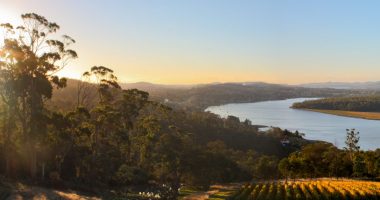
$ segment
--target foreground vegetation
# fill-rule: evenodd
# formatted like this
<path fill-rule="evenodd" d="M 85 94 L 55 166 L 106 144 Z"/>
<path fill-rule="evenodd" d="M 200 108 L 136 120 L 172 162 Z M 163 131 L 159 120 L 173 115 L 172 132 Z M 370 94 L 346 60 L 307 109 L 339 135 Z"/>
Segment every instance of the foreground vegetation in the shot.
<path fill-rule="evenodd" d="M 378 182 L 347 180 L 335 180 L 329 179 L 325 180 L 321 179 L 322 180 L 311 180 L 289 181 L 279 181 L 273 182 L 253 183 L 243 187 L 228 199 L 233 200 L 280 200 L 284 199 L 291 200 L 305 199 L 314 200 L 323 200 L 334 199 L 338 200 L 345 199 L 357 200 L 368 199 L 380 199 L 380 183 Z"/>
<path fill-rule="evenodd" d="M 241 121 L 236 117 L 230 116 L 224 120 L 212 113 L 184 111 L 172 108 L 152 100 L 147 92 L 134 89 L 122 89 L 112 69 L 102 66 L 95 66 L 83 74 L 82 80 L 78 81 L 75 90 L 70 90 L 56 101 L 51 101 L 58 90 L 63 90 L 67 85 L 67 80 L 54 74 L 59 71 L 71 60 L 77 58 L 77 53 L 70 48 L 76 41 L 68 36 L 59 37 L 55 35 L 60 28 L 58 24 L 48 21 L 45 17 L 32 13 L 22 15 L 22 25 L 1 24 L 2 31 L 6 32 L 0 51 L 0 174 L 10 180 L 25 181 L 29 184 L 33 184 L 85 191 L 92 193 L 128 198 L 130 193 L 138 193 L 141 198 L 159 197 L 163 199 L 175 199 L 178 195 L 178 190 L 181 184 L 206 188 L 212 184 L 248 180 L 255 176 L 260 177 L 274 177 L 279 175 L 277 168 L 278 161 L 310 142 L 304 139 L 299 135 L 279 129 L 274 129 L 266 133 L 259 132 L 257 126 L 253 126 L 249 120 Z M 289 145 L 283 147 L 281 140 L 285 137 L 292 141 Z"/>
<path fill-rule="evenodd" d="M 346 147 L 343 149 L 339 149 L 333 145 L 328 143 L 320 142 L 315 143 L 304 146 L 301 150 L 290 154 L 289 156 L 281 160 L 278 165 L 278 169 L 283 177 L 296 178 L 301 178 L 334 177 L 355 177 L 359 178 L 363 177 L 372 178 L 380 177 L 380 149 L 373 151 L 361 151 L 359 144 L 359 133 L 354 129 L 347 130 L 347 131 Z"/>

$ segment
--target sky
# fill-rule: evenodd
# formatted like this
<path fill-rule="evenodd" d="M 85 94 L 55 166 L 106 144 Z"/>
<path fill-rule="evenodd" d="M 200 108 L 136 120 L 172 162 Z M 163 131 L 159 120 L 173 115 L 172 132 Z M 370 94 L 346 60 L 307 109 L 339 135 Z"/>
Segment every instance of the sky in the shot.
<path fill-rule="evenodd" d="M 70 35 L 78 42 L 73 47 L 80 57 L 72 62 L 59 74 L 72 78 L 79 78 L 82 73 L 95 65 L 102 65 L 113 69 L 122 82 L 137 82 L 142 81 L 165 84 L 190 84 L 220 82 L 236 82 L 259 81 L 291 84 L 333 81 L 380 81 L 380 1 L 374 0 L 359 1 L 355 0 L 303 0 L 154 0 L 6 0 L 0 0 L 0 23 L 7 22 L 18 23 L 19 17 L 22 13 L 34 12 L 44 16 L 49 20 L 58 23 L 61 27 L 60 33 Z"/>

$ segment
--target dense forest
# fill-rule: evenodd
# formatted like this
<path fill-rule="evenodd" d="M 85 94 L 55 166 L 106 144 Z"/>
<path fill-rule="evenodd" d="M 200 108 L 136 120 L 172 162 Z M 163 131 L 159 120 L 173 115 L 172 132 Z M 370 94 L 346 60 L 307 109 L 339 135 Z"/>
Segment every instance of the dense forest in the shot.
<path fill-rule="evenodd" d="M 372 96 L 362 96 L 340 97 L 326 98 L 314 100 L 309 100 L 302 102 L 293 104 L 292 108 L 303 109 L 310 109 L 333 110 L 353 111 L 368 112 L 380 112 L 380 96 L 376 95 Z"/>
<path fill-rule="evenodd" d="M 51 37 L 59 30 L 59 26 L 34 13 L 21 15 L 25 24 L 16 28 L 9 24 L 1 24 L 8 34 L 1 49 L 1 63 L 0 84 L 1 102 L 0 173 L 9 178 L 33 180 L 57 186 L 69 182 L 71 186 L 86 190 L 144 184 L 169 185 L 175 196 L 181 183 L 206 187 L 212 183 L 248 180 L 255 176 L 260 177 L 264 175 L 277 176 L 277 173 L 267 172 L 269 168 L 276 172 L 277 161 L 309 142 L 299 135 L 275 128 L 269 133 L 261 133 L 247 120 L 241 123 L 238 118 L 231 116 L 226 119 L 222 119 L 214 114 L 201 112 L 187 112 L 172 109 L 166 105 L 150 100 L 149 93 L 135 89 L 122 90 L 117 81 L 117 77 L 111 69 L 101 66 L 95 66 L 83 74 L 83 81 L 77 81 L 76 89 L 60 97 L 72 106 L 63 106 L 62 102 L 52 101 L 55 94 L 54 90 L 60 90 L 67 86 L 67 80 L 53 75 L 71 60 L 77 57 L 76 52 L 68 47 L 76 41 L 65 35 L 61 41 Z M 283 146 L 281 140 L 285 137 L 292 141 L 291 145 Z"/>
<path fill-rule="evenodd" d="M 150 97 L 148 92 L 135 89 L 122 89 L 112 69 L 102 66 L 93 66 L 88 71 L 83 73 L 82 80 L 74 81 L 69 85 L 67 79 L 56 76 L 55 73 L 67 65 L 69 61 L 78 57 L 77 53 L 69 47 L 76 41 L 65 34 L 60 40 L 55 37 L 60 27 L 42 16 L 32 13 L 22 15 L 23 25 L 16 27 L 6 23 L 1 25 L 7 34 L 0 51 L 0 174 L 10 180 L 23 180 L 52 187 L 67 187 L 94 193 L 121 196 L 126 195 L 129 189 L 137 185 L 157 188 L 160 192 L 160 199 L 175 199 L 182 184 L 206 188 L 212 184 L 217 183 L 248 181 L 252 179 L 268 179 L 308 177 L 378 177 L 380 172 L 380 151 L 363 152 L 358 145 L 358 132 L 349 129 L 347 133 L 347 149 L 341 150 L 328 143 L 304 140 L 302 133 L 274 128 L 262 133 L 249 119 L 242 121 L 233 115 L 223 119 L 216 115 L 195 109 L 189 110 L 184 106 L 173 108 L 169 105 Z M 295 97 L 299 95 L 320 95 L 301 88 L 288 89 L 278 85 L 276 90 L 270 89 L 265 85 L 247 86 L 245 90 L 237 89 L 243 87 L 233 84 L 226 84 L 221 86 L 212 86 L 199 89 L 192 89 L 186 92 L 193 96 L 180 96 L 200 107 L 212 104 L 233 101 L 251 101 Z M 238 97 L 237 92 L 247 91 L 247 95 Z M 331 95 L 335 94 L 341 90 L 331 90 Z"/>

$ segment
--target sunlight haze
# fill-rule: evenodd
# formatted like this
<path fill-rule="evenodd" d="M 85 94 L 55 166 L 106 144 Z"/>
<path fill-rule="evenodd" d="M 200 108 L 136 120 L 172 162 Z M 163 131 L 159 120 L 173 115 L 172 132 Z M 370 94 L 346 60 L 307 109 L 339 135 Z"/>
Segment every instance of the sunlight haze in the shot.
<path fill-rule="evenodd" d="M 71 0 L 0 0 L 0 199 L 93 200 L 121 199 L 130 200 L 261 200 L 380 199 L 380 1 L 336 0 Z"/>
<path fill-rule="evenodd" d="M 122 82 L 136 82 L 141 81 L 171 84 L 188 84 L 218 82 L 234 82 L 257 81 L 294 84 L 299 83 L 337 81 L 380 81 L 380 39 L 378 22 L 380 18 L 379 1 L 368 1 L 364 4 L 357 1 L 294 1 L 290 0 L 282 1 L 199 1 L 133 1 L 124 1 L 120 0 L 110 1 L 104 4 L 99 0 L 87 0 L 77 1 L 73 0 L 59 1 L 37 0 L 31 4 L 26 0 L 1 0 L 0 5 L 0 22 L 16 23 L 22 13 L 33 12 L 40 14 L 62 26 L 61 32 L 71 35 L 77 42 L 74 46 L 80 57 L 63 70 L 60 75 L 78 79 L 82 73 L 94 65 L 103 65 L 114 69 Z"/>

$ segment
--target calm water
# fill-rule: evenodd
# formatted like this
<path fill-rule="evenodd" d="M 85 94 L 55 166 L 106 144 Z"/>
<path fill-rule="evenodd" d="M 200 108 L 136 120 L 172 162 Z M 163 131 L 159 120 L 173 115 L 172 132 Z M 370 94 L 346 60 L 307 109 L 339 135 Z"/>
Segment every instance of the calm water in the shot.
<path fill-rule="evenodd" d="M 213 106 L 206 109 L 206 110 L 224 117 L 231 115 L 237 116 L 242 120 L 247 119 L 251 120 L 253 124 L 277 127 L 293 131 L 297 130 L 306 134 L 306 139 L 324 140 L 335 144 L 340 147 L 344 146 L 345 137 L 347 128 L 354 128 L 360 132 L 360 145 L 362 150 L 375 149 L 380 148 L 380 121 L 345 117 L 307 111 L 293 109 L 289 108 L 293 103 L 308 100 L 305 98 L 296 98 L 298 99 L 293 99 L 274 101 L 269 101 L 254 103 L 230 104 L 219 106 Z"/>

